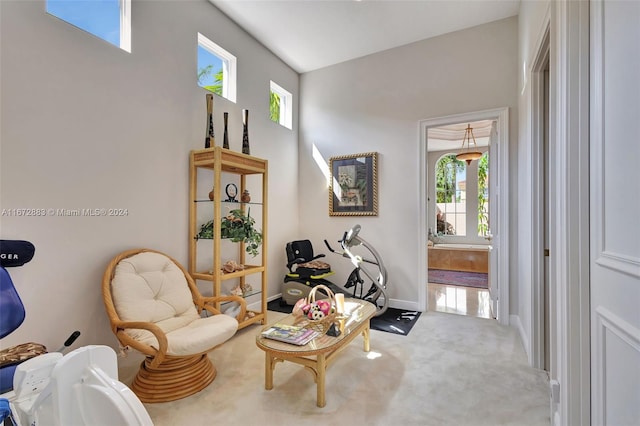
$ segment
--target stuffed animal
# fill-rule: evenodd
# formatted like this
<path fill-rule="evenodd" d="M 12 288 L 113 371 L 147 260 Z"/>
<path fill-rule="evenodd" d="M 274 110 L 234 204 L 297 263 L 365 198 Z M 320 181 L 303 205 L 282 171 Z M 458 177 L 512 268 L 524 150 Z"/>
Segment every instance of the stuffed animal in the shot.
<path fill-rule="evenodd" d="M 301 299 L 296 302 L 293 308 L 292 313 L 296 316 L 306 316 L 310 319 L 316 321 L 320 320 L 327 316 L 331 314 L 333 310 L 331 303 L 327 300 L 322 299 L 314 302 L 310 303 L 305 299 Z"/>
<path fill-rule="evenodd" d="M 306 299 L 302 298 L 297 301 L 294 306 L 292 312 L 295 316 L 301 316 L 306 315 L 308 311 L 310 306 L 307 302 Z"/>
<path fill-rule="evenodd" d="M 328 301 L 323 299 L 315 302 L 314 302 L 322 312 L 325 316 L 330 314 L 331 308 L 331 303 Z"/>
<path fill-rule="evenodd" d="M 324 318 L 324 312 L 321 311 L 319 306 L 315 303 L 315 302 L 311 304 L 311 309 L 310 307 L 309 312 L 307 315 L 311 320 L 318 321 Z"/>

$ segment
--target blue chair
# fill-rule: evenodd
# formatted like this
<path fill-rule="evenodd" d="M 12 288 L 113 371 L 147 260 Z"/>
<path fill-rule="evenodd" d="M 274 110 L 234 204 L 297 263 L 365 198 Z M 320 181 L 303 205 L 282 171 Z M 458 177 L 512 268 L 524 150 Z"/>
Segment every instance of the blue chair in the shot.
<path fill-rule="evenodd" d="M 27 241 L 21 240 L 8 240 L 0 239 L 0 315 L 0 339 L 8 335 L 17 329 L 21 325 L 25 318 L 25 308 L 17 292 L 9 274 L 5 267 L 17 267 L 29 262 L 33 257 L 35 252 L 35 248 L 33 244 Z"/>
<path fill-rule="evenodd" d="M 23 323 L 26 315 L 25 308 L 18 294 L 10 276 L 5 267 L 15 267 L 22 266 L 33 258 L 35 248 L 31 242 L 20 240 L 7 240 L 1 239 L 0 245 L 0 339 L 12 333 Z M 13 348 L 9 348 L 0 352 L 0 393 L 4 393 L 13 389 L 13 378 L 15 369 L 24 359 L 17 360 L 10 354 Z"/>
<path fill-rule="evenodd" d="M 25 318 L 25 309 L 8 272 L 4 267 L 0 267 L 0 339 L 15 331 L 21 325 Z M 9 363 L 0 366 L 0 393 L 5 393 L 13 388 L 13 376 L 18 363 Z"/>
<path fill-rule="evenodd" d="M 25 318 L 25 309 L 8 272 L 4 267 L 0 267 L 0 338 L 3 338 L 13 332 L 21 325 Z"/>

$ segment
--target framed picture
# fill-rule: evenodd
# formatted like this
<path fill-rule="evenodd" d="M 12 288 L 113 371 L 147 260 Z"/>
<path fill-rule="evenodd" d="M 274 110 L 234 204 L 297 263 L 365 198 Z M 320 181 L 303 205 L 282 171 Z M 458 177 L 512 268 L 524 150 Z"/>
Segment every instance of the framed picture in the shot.
<path fill-rule="evenodd" d="M 378 216 L 378 185 L 377 172 L 378 152 L 330 157 L 330 169 L 329 216 Z"/>

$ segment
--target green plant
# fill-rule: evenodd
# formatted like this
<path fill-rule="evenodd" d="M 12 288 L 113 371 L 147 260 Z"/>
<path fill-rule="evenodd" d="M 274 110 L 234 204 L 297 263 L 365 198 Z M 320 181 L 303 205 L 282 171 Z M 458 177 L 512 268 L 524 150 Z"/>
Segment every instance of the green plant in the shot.
<path fill-rule="evenodd" d="M 456 179 L 457 173 L 465 170 L 465 165 L 463 161 L 457 160 L 455 154 L 450 154 L 442 157 L 436 164 L 436 202 L 441 203 L 447 203 L 452 202 L 456 193 Z"/>
<path fill-rule="evenodd" d="M 258 249 L 262 242 L 262 233 L 255 229 L 255 220 L 250 215 L 250 209 L 245 216 L 243 209 L 233 209 L 224 217 L 221 224 L 221 237 L 229 239 L 233 242 L 243 242 L 245 245 L 245 251 L 255 257 L 258 253 Z M 213 221 L 211 220 L 202 225 L 196 238 L 203 239 L 213 239 Z"/>
<path fill-rule="evenodd" d="M 271 92 L 270 93 L 270 119 L 278 124 L 280 120 L 280 97 L 277 93 Z"/>
<path fill-rule="evenodd" d="M 488 182 L 489 154 L 487 153 L 479 160 L 478 167 L 478 233 L 481 237 L 487 235 L 489 230 L 488 193 Z"/>
<path fill-rule="evenodd" d="M 224 70 L 220 69 L 214 72 L 212 63 L 205 67 L 198 70 L 198 84 L 202 85 L 209 76 L 213 76 L 213 85 L 201 86 L 205 89 L 218 95 L 222 96 L 223 71 Z"/>

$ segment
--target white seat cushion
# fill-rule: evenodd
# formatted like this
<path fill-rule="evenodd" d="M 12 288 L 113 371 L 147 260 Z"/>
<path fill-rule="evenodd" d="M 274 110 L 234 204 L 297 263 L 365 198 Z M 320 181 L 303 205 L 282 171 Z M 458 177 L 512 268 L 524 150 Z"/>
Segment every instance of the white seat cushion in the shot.
<path fill-rule="evenodd" d="M 185 277 L 181 269 L 169 258 L 159 253 L 143 252 L 122 260 L 116 266 L 111 286 L 115 308 L 120 318 L 125 321 L 138 321 L 154 323 L 166 333 L 169 344 L 168 355 L 181 355 L 194 354 L 206 351 L 229 339 L 237 331 L 238 323 L 235 319 L 225 315 L 218 315 L 207 318 L 201 318 L 196 309 Z M 139 329 L 129 329 L 125 332 L 135 339 L 158 348 L 157 339 L 150 331 Z"/>
<path fill-rule="evenodd" d="M 168 347 L 167 354 L 177 356 L 195 354 L 208 351 L 223 343 L 234 335 L 238 328 L 238 323 L 236 319 L 226 315 L 222 314 L 205 318 L 201 318 L 194 321 L 183 327 L 167 333 Z M 155 348 L 158 348 L 157 340 L 153 334 L 149 332 L 145 332 L 143 337 L 137 339 Z"/>

